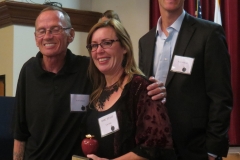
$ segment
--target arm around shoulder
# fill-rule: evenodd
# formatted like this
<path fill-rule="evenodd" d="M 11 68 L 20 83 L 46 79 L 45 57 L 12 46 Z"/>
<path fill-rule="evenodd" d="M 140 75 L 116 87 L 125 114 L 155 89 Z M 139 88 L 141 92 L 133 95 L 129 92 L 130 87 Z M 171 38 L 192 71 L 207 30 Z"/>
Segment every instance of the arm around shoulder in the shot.
<path fill-rule="evenodd" d="M 138 91 L 136 99 L 137 107 L 136 130 L 135 139 L 137 147 L 136 147 L 131 151 L 142 157 L 149 159 L 165 159 L 172 160 L 176 159 L 175 152 L 173 148 L 172 133 L 171 126 L 166 107 L 164 105 L 160 100 L 156 101 L 152 100 L 147 94 L 146 86 L 150 83 L 143 80 L 141 83 L 141 87 Z M 137 88 L 139 87 L 134 87 Z"/>

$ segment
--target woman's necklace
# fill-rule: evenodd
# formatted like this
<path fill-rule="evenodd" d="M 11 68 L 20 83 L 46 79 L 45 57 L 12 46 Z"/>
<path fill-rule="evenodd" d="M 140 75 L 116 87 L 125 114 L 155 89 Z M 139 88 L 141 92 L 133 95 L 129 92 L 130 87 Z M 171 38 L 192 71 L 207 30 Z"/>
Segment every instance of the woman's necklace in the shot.
<path fill-rule="evenodd" d="M 119 86 L 118 84 L 118 80 L 117 82 L 110 86 L 104 88 L 98 100 L 98 107 L 99 109 L 103 109 L 105 101 L 108 100 L 109 100 L 109 98 L 113 93 L 118 91 Z"/>

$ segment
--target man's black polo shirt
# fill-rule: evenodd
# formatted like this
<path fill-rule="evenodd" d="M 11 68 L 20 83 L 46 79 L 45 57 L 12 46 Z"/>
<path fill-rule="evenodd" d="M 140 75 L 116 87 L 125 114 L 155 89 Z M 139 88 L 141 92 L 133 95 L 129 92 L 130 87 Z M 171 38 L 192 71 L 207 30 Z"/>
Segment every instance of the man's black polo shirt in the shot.
<path fill-rule="evenodd" d="M 14 138 L 21 141 L 26 141 L 25 159 L 30 160 L 70 160 L 73 154 L 80 154 L 80 145 L 81 141 L 80 134 L 81 131 L 79 126 L 84 113 L 70 111 L 70 94 L 91 94 L 91 84 L 87 76 L 87 70 L 89 63 L 89 58 L 82 56 L 76 56 L 68 49 L 64 66 L 58 74 L 55 74 L 44 71 L 41 66 L 42 54 L 38 53 L 36 57 L 29 59 L 23 66 L 20 73 L 17 87 L 16 98 L 15 113 L 14 120 L 15 124 L 14 129 Z"/>

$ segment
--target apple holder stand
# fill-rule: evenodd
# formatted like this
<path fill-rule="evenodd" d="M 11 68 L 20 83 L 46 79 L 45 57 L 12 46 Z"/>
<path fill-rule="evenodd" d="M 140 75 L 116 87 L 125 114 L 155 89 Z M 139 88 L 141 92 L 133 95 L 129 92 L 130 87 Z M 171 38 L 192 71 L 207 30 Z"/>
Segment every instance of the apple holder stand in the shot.
<path fill-rule="evenodd" d="M 75 155 L 73 155 L 72 158 L 72 160 L 91 160 L 89 158 Z"/>

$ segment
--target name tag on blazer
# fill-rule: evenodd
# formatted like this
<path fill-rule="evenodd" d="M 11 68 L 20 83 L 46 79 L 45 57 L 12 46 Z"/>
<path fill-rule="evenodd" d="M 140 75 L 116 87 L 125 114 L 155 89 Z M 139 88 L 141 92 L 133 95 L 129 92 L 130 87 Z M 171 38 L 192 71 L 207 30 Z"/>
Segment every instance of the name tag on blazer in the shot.
<path fill-rule="evenodd" d="M 175 55 L 173 61 L 170 71 L 179 73 L 191 75 L 191 73 L 194 61 L 194 58 L 187 57 L 181 56 L 179 56 Z"/>

